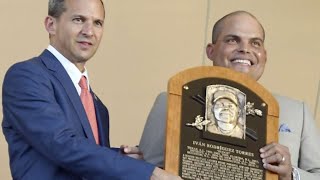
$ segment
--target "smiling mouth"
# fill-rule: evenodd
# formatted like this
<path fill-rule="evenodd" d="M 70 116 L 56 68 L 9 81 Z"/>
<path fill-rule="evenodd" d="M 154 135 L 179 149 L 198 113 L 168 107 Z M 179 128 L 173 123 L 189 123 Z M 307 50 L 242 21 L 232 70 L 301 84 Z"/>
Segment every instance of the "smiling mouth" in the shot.
<path fill-rule="evenodd" d="M 249 66 L 252 66 L 253 64 L 250 60 L 244 59 L 235 59 L 230 61 L 233 62 L 231 63 L 237 64 Z"/>
<path fill-rule="evenodd" d="M 78 43 L 85 46 L 92 46 L 93 44 L 91 42 L 83 41 L 79 41 Z"/>

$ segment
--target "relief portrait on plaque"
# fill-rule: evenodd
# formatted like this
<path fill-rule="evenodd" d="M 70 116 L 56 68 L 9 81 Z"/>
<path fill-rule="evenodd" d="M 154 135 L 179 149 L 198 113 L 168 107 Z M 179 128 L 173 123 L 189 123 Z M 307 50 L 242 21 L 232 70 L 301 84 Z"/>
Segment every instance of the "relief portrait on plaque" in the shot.
<path fill-rule="evenodd" d="M 203 132 L 203 138 L 210 140 L 218 141 L 239 146 L 246 146 L 246 138 L 248 137 L 255 141 L 258 139 L 258 133 L 246 125 L 246 119 L 248 115 L 262 117 L 262 110 L 254 108 L 254 103 L 247 101 L 247 95 L 243 92 L 237 88 L 232 86 L 220 84 L 206 85 L 205 99 L 199 96 L 204 105 L 205 111 L 204 116 L 199 114 L 193 119 L 195 119 L 193 123 L 186 123 L 187 126 L 191 126 L 195 127 Z"/>
<path fill-rule="evenodd" d="M 205 126 L 205 131 L 221 135 L 233 137 L 241 139 L 245 139 L 246 117 L 245 111 L 245 107 L 246 95 L 239 90 L 230 86 L 224 85 L 211 85 L 207 86 L 206 95 L 206 109 L 205 118 L 211 122 Z"/>

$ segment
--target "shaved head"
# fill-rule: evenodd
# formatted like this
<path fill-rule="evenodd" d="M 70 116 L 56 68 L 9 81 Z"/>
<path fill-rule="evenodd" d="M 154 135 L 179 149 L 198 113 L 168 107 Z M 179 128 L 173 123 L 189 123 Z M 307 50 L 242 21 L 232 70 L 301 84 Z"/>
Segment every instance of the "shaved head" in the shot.
<path fill-rule="evenodd" d="M 261 28 L 263 32 L 263 41 L 265 38 L 265 31 L 263 27 L 256 17 L 250 13 L 245 11 L 236 11 L 231 13 L 230 13 L 224 16 L 217 21 L 214 25 L 212 33 L 212 43 L 215 44 L 223 28 L 224 23 L 228 18 L 239 15 L 244 14 L 248 15 L 255 19 L 260 25 Z"/>

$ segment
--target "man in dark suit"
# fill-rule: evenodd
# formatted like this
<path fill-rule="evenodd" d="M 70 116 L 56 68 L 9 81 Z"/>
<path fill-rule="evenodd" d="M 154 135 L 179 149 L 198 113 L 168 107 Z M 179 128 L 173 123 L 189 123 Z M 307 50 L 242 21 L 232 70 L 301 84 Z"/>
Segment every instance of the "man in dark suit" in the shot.
<path fill-rule="evenodd" d="M 9 146 L 10 166 L 13 179 L 39 179 L 43 180 L 82 179 L 166 179 L 180 179 L 146 162 L 132 158 L 141 158 L 141 154 L 138 148 L 125 146 L 120 150 L 110 148 L 109 141 L 109 125 L 108 110 L 90 88 L 88 75 L 85 64 L 95 53 L 99 45 L 103 32 L 105 9 L 101 0 L 49 0 L 49 14 L 45 20 L 45 27 L 49 34 L 50 40 L 50 45 L 40 56 L 15 64 L 8 70 L 3 83 L 3 119 L 2 128 Z"/>

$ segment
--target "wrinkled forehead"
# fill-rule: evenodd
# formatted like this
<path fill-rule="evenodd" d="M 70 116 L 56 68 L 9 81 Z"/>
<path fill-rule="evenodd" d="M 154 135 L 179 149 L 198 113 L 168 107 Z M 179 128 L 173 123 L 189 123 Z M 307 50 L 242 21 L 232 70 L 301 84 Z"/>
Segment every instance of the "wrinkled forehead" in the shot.
<path fill-rule="evenodd" d="M 72 14 L 81 15 L 89 17 L 95 17 L 95 18 L 103 20 L 105 17 L 105 11 L 103 1 L 99 0 L 93 0 L 89 1 L 85 0 L 68 0 L 65 2 L 66 12 L 67 13 Z"/>
<path fill-rule="evenodd" d="M 222 23 L 220 35 L 219 35 L 218 39 L 222 37 L 228 36 L 232 36 L 230 35 L 246 38 L 258 38 L 262 40 L 264 40 L 264 31 L 260 23 L 254 18 L 249 15 L 245 14 L 238 14 L 226 18 Z"/>

